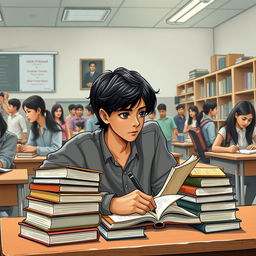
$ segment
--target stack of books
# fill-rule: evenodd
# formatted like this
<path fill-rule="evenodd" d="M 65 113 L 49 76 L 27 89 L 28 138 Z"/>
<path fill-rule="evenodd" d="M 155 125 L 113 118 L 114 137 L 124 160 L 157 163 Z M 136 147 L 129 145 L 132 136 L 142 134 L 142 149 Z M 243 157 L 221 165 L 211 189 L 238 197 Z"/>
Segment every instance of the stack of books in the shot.
<path fill-rule="evenodd" d="M 208 69 L 193 69 L 195 70 L 191 70 L 189 73 L 189 79 L 194 79 L 198 77 L 203 76 L 209 73 Z"/>
<path fill-rule="evenodd" d="M 26 219 L 19 223 L 20 227 L 20 232 L 19 236 L 41 243 L 48 246 L 66 244 L 78 243 L 90 241 L 97 241 L 99 238 L 99 233 L 97 227 L 100 222 L 99 204 L 102 200 L 102 196 L 99 193 L 99 184 L 101 171 L 90 170 L 76 167 L 69 166 L 67 167 L 41 168 L 36 170 L 36 174 L 32 184 L 30 184 L 30 195 L 27 197 L 28 201 Z"/>
<path fill-rule="evenodd" d="M 228 94 L 228 93 L 232 93 L 232 83 L 231 76 L 227 76 L 227 77 L 223 79 L 218 82 L 219 88 L 219 95 Z"/>
<path fill-rule="evenodd" d="M 196 215 L 200 218 L 201 224 L 192 224 L 193 227 L 205 233 L 209 233 L 223 231 L 240 229 L 240 220 L 236 218 L 236 201 L 234 197 L 233 188 L 230 183 L 230 179 L 226 176 L 222 170 L 214 167 L 215 168 L 195 168 L 187 178 L 178 193 L 185 196 L 177 201 L 177 205 Z"/>

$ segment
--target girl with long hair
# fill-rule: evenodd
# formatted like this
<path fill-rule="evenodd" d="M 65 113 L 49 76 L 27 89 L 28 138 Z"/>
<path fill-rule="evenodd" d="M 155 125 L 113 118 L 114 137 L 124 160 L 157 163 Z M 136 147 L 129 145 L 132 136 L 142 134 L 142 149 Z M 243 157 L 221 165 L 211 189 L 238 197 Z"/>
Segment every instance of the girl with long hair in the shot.
<path fill-rule="evenodd" d="M 26 145 L 20 145 L 17 149 L 18 152 L 37 152 L 38 155 L 46 155 L 59 149 L 62 145 L 62 138 L 61 129 L 57 123 L 54 120 L 50 112 L 46 108 L 44 100 L 38 95 L 33 95 L 25 100 L 22 106 L 28 120 L 32 124 L 31 129 L 28 140 Z"/>
<path fill-rule="evenodd" d="M 183 133 L 187 133 L 191 128 L 196 127 L 199 125 L 200 121 L 199 119 L 198 121 L 198 117 L 199 111 L 197 107 L 198 106 L 193 105 L 191 106 L 190 106 L 188 110 L 189 116 L 187 120 L 186 119 L 184 128 Z"/>
<path fill-rule="evenodd" d="M 256 139 L 255 116 L 255 111 L 254 107 L 250 102 L 246 101 L 241 101 L 235 106 L 229 114 L 227 118 L 223 127 L 219 131 L 212 147 L 212 151 L 217 152 L 230 152 L 232 153 L 237 151 L 240 149 L 256 149 L 256 144 L 255 146 Z"/>
<path fill-rule="evenodd" d="M 52 106 L 51 113 L 56 123 L 61 127 L 62 133 L 62 144 L 63 144 L 68 140 L 71 138 L 70 131 L 68 125 L 68 121 L 67 123 L 64 119 L 63 109 L 61 105 L 59 104 L 55 104 Z"/>

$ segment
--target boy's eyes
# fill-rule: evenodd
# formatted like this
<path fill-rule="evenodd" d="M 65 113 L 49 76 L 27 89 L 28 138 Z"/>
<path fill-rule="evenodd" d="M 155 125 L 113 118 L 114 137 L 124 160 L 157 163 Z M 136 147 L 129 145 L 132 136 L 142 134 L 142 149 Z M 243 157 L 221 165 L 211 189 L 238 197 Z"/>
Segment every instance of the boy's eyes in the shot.
<path fill-rule="evenodd" d="M 129 117 L 129 113 L 128 112 L 124 112 L 124 113 L 119 114 L 120 117 L 124 119 L 127 119 Z"/>
<path fill-rule="evenodd" d="M 146 111 L 142 111 L 140 112 L 139 113 L 140 118 L 141 117 L 145 117 L 146 115 Z"/>

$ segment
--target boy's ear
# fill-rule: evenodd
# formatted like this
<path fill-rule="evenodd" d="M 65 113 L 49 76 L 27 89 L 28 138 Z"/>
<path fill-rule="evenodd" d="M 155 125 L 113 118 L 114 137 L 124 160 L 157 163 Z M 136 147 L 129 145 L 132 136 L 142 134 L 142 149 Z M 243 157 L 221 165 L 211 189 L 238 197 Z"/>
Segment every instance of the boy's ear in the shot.
<path fill-rule="evenodd" d="M 102 108 L 99 110 L 99 114 L 102 120 L 105 124 L 109 124 L 110 122 L 110 117 L 107 112 L 103 109 Z"/>

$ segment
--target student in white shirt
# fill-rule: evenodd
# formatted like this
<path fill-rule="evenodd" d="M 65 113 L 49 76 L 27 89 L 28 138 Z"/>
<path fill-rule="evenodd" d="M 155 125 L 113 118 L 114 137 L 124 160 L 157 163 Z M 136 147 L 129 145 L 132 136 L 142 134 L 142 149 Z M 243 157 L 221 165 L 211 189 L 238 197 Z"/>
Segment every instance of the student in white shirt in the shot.
<path fill-rule="evenodd" d="M 199 111 L 197 107 L 198 106 L 193 105 L 189 107 L 188 112 L 189 112 L 189 116 L 187 120 L 186 119 L 184 128 L 183 133 L 186 133 L 191 129 L 198 126 L 200 122 L 200 119 L 198 122 L 198 117 Z"/>
<path fill-rule="evenodd" d="M 241 101 L 234 107 L 228 116 L 226 121 L 223 127 L 219 131 L 215 140 L 212 147 L 212 152 L 226 152 L 233 153 L 240 149 L 256 149 L 256 144 L 255 146 L 256 139 L 255 116 L 255 111 L 254 107 L 250 102 L 246 101 Z"/>
<path fill-rule="evenodd" d="M 25 118 L 18 112 L 20 108 L 21 104 L 20 100 L 15 98 L 8 100 L 8 105 L 6 111 L 8 114 L 7 123 L 8 127 L 8 131 L 9 131 L 17 135 L 18 139 L 18 143 L 25 144 L 27 139 L 27 128 L 25 120 Z"/>

